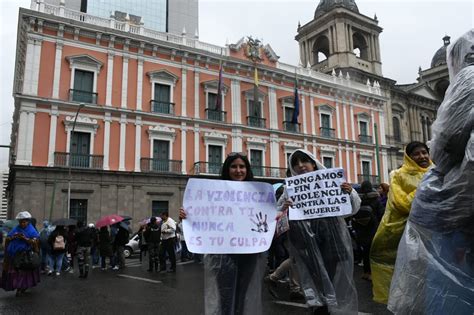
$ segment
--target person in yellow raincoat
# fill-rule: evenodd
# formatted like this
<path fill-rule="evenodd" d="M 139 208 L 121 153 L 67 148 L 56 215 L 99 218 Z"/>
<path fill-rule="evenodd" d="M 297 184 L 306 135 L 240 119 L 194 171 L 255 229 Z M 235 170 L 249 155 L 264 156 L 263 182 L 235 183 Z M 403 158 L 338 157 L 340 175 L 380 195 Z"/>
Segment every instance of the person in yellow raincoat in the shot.
<path fill-rule="evenodd" d="M 429 150 L 425 143 L 413 141 L 406 146 L 404 158 L 404 164 L 398 169 L 394 171 L 391 180 L 389 193 L 386 208 L 384 215 L 373 240 L 370 253 L 374 301 L 381 303 L 387 304 L 391 281 L 393 274 L 398 246 L 404 230 L 417 187 L 423 176 L 428 170 L 432 163 L 429 156 Z"/>

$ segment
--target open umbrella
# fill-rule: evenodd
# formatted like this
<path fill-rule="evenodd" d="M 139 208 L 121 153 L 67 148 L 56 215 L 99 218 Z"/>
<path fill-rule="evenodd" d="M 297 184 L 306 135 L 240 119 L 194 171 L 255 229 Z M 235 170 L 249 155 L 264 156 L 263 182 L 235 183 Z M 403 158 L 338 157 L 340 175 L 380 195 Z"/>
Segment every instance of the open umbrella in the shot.
<path fill-rule="evenodd" d="M 143 225 L 148 225 L 146 224 L 150 223 L 150 219 L 152 218 L 147 218 L 143 220 L 138 224 Z M 159 217 L 155 217 L 158 223 L 159 223 L 163 220 Z"/>
<path fill-rule="evenodd" d="M 134 219 L 130 216 L 123 215 L 122 218 L 123 216 L 123 221 L 128 221 Z"/>
<path fill-rule="evenodd" d="M 96 228 L 100 228 L 104 226 L 107 226 L 115 224 L 120 222 L 124 220 L 125 219 L 121 216 L 114 214 L 110 215 L 108 215 L 103 217 L 96 222 Z"/>
<path fill-rule="evenodd" d="M 55 220 L 52 223 L 52 225 L 59 226 L 68 226 L 75 225 L 77 224 L 77 220 L 69 218 L 63 218 Z"/>

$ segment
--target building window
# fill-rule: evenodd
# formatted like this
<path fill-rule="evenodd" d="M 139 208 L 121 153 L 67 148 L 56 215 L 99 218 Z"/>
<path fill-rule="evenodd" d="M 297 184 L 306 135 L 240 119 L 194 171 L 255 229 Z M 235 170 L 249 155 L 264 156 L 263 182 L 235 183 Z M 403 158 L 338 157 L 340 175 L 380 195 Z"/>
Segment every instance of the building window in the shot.
<path fill-rule="evenodd" d="M 170 142 L 165 140 L 153 140 L 153 158 L 152 165 L 151 169 L 154 171 L 167 172 L 170 170 L 170 152 L 169 148 L 170 146 Z"/>
<path fill-rule="evenodd" d="M 248 102 L 248 122 L 247 122 L 249 126 L 260 128 L 265 128 L 265 119 L 263 118 L 262 111 L 262 103 L 263 102 L 259 101 L 255 104 L 254 100 L 249 99 Z"/>
<path fill-rule="evenodd" d="M 323 165 L 327 168 L 333 168 L 333 157 L 331 157 L 323 156 Z"/>
<path fill-rule="evenodd" d="M 331 122 L 332 118 L 331 115 L 323 113 L 321 113 L 320 116 L 320 120 L 321 124 L 320 129 L 320 135 L 323 137 L 330 138 L 334 138 L 335 136 L 335 131 L 332 127 L 331 129 Z"/>
<path fill-rule="evenodd" d="M 401 135 L 400 122 L 398 118 L 397 117 L 393 117 L 392 121 L 393 125 L 393 131 L 394 139 L 399 142 L 401 141 Z"/>
<path fill-rule="evenodd" d="M 71 199 L 70 202 L 70 209 L 69 218 L 85 223 L 87 223 L 87 208 L 88 200 L 86 199 Z"/>
<path fill-rule="evenodd" d="M 368 122 L 363 120 L 359 120 L 359 141 L 362 143 L 372 143 L 372 139 L 370 135 L 369 137 L 368 130 Z"/>
<path fill-rule="evenodd" d="M 90 150 L 90 145 L 91 133 L 83 132 L 78 132 L 74 131 L 71 136 L 70 155 L 70 161 L 71 167 L 89 168 L 91 155 Z"/>
<path fill-rule="evenodd" d="M 206 173 L 215 174 L 220 174 L 223 158 L 223 147 L 218 145 L 208 145 L 208 172 Z"/>
<path fill-rule="evenodd" d="M 71 100 L 76 102 L 96 104 L 96 95 L 93 91 L 94 83 L 94 73 L 90 71 L 86 71 L 77 69 L 75 69 L 74 74 L 74 87 L 71 91 Z"/>
<path fill-rule="evenodd" d="M 225 112 L 222 110 L 223 100 L 221 100 L 221 108 L 217 108 L 217 93 L 212 92 L 208 91 L 206 94 L 207 102 L 207 106 L 206 110 L 207 114 L 207 119 L 214 121 L 225 121 Z"/>
<path fill-rule="evenodd" d="M 264 151 L 251 149 L 250 152 L 250 156 L 251 168 L 254 176 L 263 176 L 264 172 L 263 171 L 263 152 Z"/>
<path fill-rule="evenodd" d="M 163 212 L 169 212 L 169 206 L 168 201 L 164 201 L 154 200 L 152 202 L 152 211 L 151 216 L 155 217 L 159 217 Z"/>
<path fill-rule="evenodd" d="M 156 113 L 169 114 L 174 114 L 174 103 L 171 102 L 171 85 L 158 83 L 154 83 L 154 96 L 151 102 L 151 111 Z"/>
<path fill-rule="evenodd" d="M 284 119 L 283 126 L 285 131 L 295 132 L 299 132 L 299 125 L 296 121 L 296 123 L 293 122 L 294 106 L 293 104 L 285 103 L 284 106 Z"/>
<path fill-rule="evenodd" d="M 365 176 L 370 176 L 371 174 L 371 163 L 368 161 L 363 161 L 361 162 L 362 164 L 362 174 L 365 178 Z"/>

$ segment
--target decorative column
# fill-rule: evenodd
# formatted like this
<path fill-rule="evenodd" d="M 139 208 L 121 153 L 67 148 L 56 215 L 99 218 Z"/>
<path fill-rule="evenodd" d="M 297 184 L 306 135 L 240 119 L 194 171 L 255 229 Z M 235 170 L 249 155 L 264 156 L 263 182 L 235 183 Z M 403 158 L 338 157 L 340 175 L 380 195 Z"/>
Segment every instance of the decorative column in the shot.
<path fill-rule="evenodd" d="M 353 164 L 354 170 L 353 168 L 354 177 L 354 181 L 357 181 L 357 170 L 358 172 L 357 163 L 357 153 L 356 146 L 353 146 L 352 151 L 353 149 Z"/>
<path fill-rule="evenodd" d="M 142 102 L 143 82 L 143 70 L 144 58 L 142 57 L 138 57 L 137 76 L 137 90 L 136 107 L 137 111 L 141 111 L 142 109 Z"/>
<path fill-rule="evenodd" d="M 111 113 L 106 111 L 104 119 L 104 152 L 103 169 L 105 170 L 109 170 L 109 166 L 110 146 L 110 124 L 112 120 L 111 117 Z"/>
<path fill-rule="evenodd" d="M 127 108 L 127 103 L 128 83 L 128 64 L 129 56 L 124 54 L 123 57 L 122 82 L 121 105 L 122 108 Z"/>
<path fill-rule="evenodd" d="M 194 101 L 195 99 L 194 105 L 194 109 L 195 113 L 194 116 L 195 118 L 199 118 L 200 114 L 199 107 L 199 97 L 200 91 L 199 84 L 200 78 L 199 71 L 196 67 L 194 70 Z"/>
<path fill-rule="evenodd" d="M 341 131 L 340 116 L 340 112 L 339 108 L 340 102 L 335 97 L 336 116 L 336 124 L 337 138 L 340 139 L 341 139 Z"/>
<path fill-rule="evenodd" d="M 307 130 L 306 115 L 306 98 L 304 93 L 301 93 L 302 98 L 301 99 L 302 116 L 303 124 L 303 133 L 306 134 L 307 134 Z"/>
<path fill-rule="evenodd" d="M 232 151 L 237 152 L 242 152 L 243 146 L 243 141 L 242 130 L 239 128 L 233 128 L 232 133 Z"/>
<path fill-rule="evenodd" d="M 373 134 L 372 141 L 375 146 L 376 141 L 375 136 L 376 138 L 375 129 L 375 122 L 374 111 L 372 110 L 370 110 L 371 118 L 372 136 Z"/>
<path fill-rule="evenodd" d="M 113 80 L 113 76 L 114 58 L 115 54 L 112 50 L 108 52 L 107 73 L 106 94 L 106 98 L 105 105 L 108 106 L 112 106 L 112 98 Z"/>
<path fill-rule="evenodd" d="M 187 69 L 186 69 L 183 64 L 182 73 L 181 83 L 182 87 L 182 95 L 181 112 L 181 116 L 183 117 L 187 117 Z M 184 161 L 183 164 L 184 166 Z"/>
<path fill-rule="evenodd" d="M 55 61 L 54 67 L 53 88 L 52 97 L 58 100 L 59 96 L 60 74 L 61 70 L 62 52 L 62 51 L 64 44 L 62 40 L 57 40 L 56 44 Z"/>
<path fill-rule="evenodd" d="M 271 165 L 269 166 L 279 168 L 280 166 L 280 156 L 279 143 L 279 139 L 278 135 L 274 134 L 270 134 L 270 161 Z"/>
<path fill-rule="evenodd" d="M 343 116 L 344 132 L 344 138 L 345 140 L 349 140 L 348 135 L 347 115 L 346 107 L 348 106 L 345 103 L 344 105 L 344 101 L 342 101 L 341 104 L 343 112 Z"/>
<path fill-rule="evenodd" d="M 346 160 L 346 170 L 347 178 L 346 180 L 350 183 L 356 182 L 356 178 L 355 180 L 352 180 L 352 177 L 350 163 L 350 149 L 348 145 L 345 146 Z"/>
<path fill-rule="evenodd" d="M 268 90 L 269 104 L 269 109 L 270 129 L 273 129 L 278 130 L 278 123 L 277 104 L 277 100 L 275 88 L 271 87 L 270 86 Z"/>
<path fill-rule="evenodd" d="M 17 150 L 16 155 L 17 155 L 16 162 L 17 165 L 31 165 L 32 161 L 32 146 L 33 142 L 34 128 L 36 108 L 36 104 L 27 102 L 22 102 L 20 110 L 20 118 L 18 134 Z"/>
<path fill-rule="evenodd" d="M 140 172 L 141 170 L 140 162 L 141 160 L 141 133 L 142 121 L 141 116 L 136 116 L 135 127 L 135 172 Z"/>
<path fill-rule="evenodd" d="M 312 135 L 316 135 L 315 117 L 314 114 L 314 100 L 312 96 L 310 94 L 309 99 L 310 97 L 310 111 L 311 125 L 311 129 Z"/>
<path fill-rule="evenodd" d="M 49 138 L 48 159 L 48 166 L 54 166 L 54 154 L 56 146 L 56 141 L 57 123 L 57 119 L 59 114 L 57 105 L 53 105 L 51 106 L 50 119 L 50 127 Z"/>
<path fill-rule="evenodd" d="M 126 139 L 126 132 L 127 118 L 126 114 L 121 114 L 120 123 L 120 136 L 119 157 L 119 171 L 125 171 L 125 159 Z"/>
<path fill-rule="evenodd" d="M 39 72 L 41 53 L 41 46 L 42 40 L 33 37 L 29 34 L 27 41 L 27 47 L 25 61 L 24 77 L 23 86 L 23 94 L 37 95 L 38 84 L 39 78 Z"/>
<path fill-rule="evenodd" d="M 199 135 L 200 131 L 199 124 L 195 124 L 194 127 L 194 163 L 199 162 L 200 158 L 200 142 Z"/>
<path fill-rule="evenodd" d="M 187 158 L 187 138 L 186 140 L 187 132 L 187 127 L 186 122 L 182 122 L 181 125 L 181 154 L 182 166 L 182 170 L 181 170 L 183 174 L 186 174 Z"/>
<path fill-rule="evenodd" d="M 349 105 L 350 109 L 350 117 L 349 117 L 351 122 L 351 126 L 352 138 L 353 141 L 356 141 L 357 138 L 355 132 L 354 113 L 353 109 L 353 105 L 351 104 Z"/>
<path fill-rule="evenodd" d="M 237 80 L 233 79 L 231 82 L 231 97 L 232 119 L 232 123 L 235 124 L 240 124 L 242 123 L 241 112 L 241 103 L 240 82 Z"/>

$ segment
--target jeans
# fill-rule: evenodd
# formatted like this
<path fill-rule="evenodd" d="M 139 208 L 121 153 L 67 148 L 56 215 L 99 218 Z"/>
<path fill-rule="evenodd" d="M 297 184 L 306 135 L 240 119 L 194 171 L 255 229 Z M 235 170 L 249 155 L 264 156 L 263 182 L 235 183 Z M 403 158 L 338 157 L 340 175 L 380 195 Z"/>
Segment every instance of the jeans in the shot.
<path fill-rule="evenodd" d="M 58 254 L 53 253 L 47 257 L 49 257 L 49 269 L 50 271 L 61 272 L 62 264 L 64 256 L 64 253 L 56 253 Z M 55 268 L 56 266 L 56 270 Z"/>

